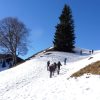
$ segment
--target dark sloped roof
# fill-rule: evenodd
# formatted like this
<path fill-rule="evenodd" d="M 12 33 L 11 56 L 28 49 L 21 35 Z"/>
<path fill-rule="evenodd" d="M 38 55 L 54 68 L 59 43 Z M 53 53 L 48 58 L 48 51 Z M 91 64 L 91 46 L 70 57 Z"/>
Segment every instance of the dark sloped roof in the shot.
<path fill-rule="evenodd" d="M 9 54 L 0 54 L 0 59 L 12 59 L 12 56 Z M 18 57 L 17 58 L 17 62 L 23 62 L 24 60 L 22 58 Z"/>

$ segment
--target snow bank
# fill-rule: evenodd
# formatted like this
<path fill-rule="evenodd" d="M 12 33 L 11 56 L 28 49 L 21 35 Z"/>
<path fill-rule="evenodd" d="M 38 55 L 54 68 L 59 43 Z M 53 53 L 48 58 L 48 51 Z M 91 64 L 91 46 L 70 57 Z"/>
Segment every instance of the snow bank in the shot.
<path fill-rule="evenodd" d="M 86 74 L 78 78 L 70 78 L 71 74 L 75 72 L 89 64 L 98 60 L 100 60 L 100 52 L 95 53 L 97 54 L 90 55 L 86 55 L 82 56 L 78 54 L 74 54 L 57 52 L 49 52 L 49 54 L 44 53 L 37 56 L 33 59 L 29 60 L 22 64 L 17 66 L 17 67 L 4 71 L 0 73 L 0 100 L 100 100 L 100 88 L 99 90 L 100 82 L 100 76 L 98 75 L 86 75 Z M 60 60 L 62 64 L 60 74 L 58 76 L 56 72 L 53 78 L 49 78 L 49 71 L 47 71 L 46 64 L 48 60 L 51 60 L 51 63 L 59 61 Z M 66 56 L 68 58 L 66 66 L 65 64 L 64 66 L 63 61 Z M 89 59 L 92 55 L 93 58 L 89 60 Z"/>

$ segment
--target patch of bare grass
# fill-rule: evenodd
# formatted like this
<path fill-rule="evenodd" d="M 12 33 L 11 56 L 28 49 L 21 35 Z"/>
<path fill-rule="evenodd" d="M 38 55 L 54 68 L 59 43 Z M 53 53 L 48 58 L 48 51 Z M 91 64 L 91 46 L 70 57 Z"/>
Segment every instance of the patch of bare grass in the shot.
<path fill-rule="evenodd" d="M 98 61 L 96 62 L 91 64 L 83 68 L 71 75 L 71 77 L 79 77 L 83 75 L 84 74 L 88 74 L 89 73 L 97 75 L 100 75 L 100 61 Z"/>

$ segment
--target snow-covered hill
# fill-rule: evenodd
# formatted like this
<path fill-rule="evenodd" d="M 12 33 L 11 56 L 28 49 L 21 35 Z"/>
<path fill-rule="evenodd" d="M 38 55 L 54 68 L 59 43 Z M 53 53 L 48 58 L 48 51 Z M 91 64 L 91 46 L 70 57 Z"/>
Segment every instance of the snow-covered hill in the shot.
<path fill-rule="evenodd" d="M 100 88 L 99 90 L 100 84 L 100 76 L 98 75 L 89 75 L 89 78 L 87 78 L 87 75 L 84 75 L 76 79 L 70 77 L 72 74 L 80 69 L 93 62 L 100 60 L 100 51 L 95 51 L 94 54 L 89 54 L 88 50 L 82 55 L 81 56 L 78 52 L 75 54 L 71 53 L 59 52 L 42 52 L 38 54 L 34 57 L 22 64 L 17 66 L 17 67 L 6 70 L 2 72 L 0 72 L 0 100 L 100 100 Z M 61 61 L 62 65 L 61 68 L 60 75 L 57 75 L 57 73 L 51 78 L 49 78 L 49 71 L 47 71 L 47 62 L 49 59 L 51 63 Z M 65 66 L 64 63 L 64 58 L 67 58 L 67 63 Z M 93 58 L 89 60 L 90 57 L 92 57 Z"/>

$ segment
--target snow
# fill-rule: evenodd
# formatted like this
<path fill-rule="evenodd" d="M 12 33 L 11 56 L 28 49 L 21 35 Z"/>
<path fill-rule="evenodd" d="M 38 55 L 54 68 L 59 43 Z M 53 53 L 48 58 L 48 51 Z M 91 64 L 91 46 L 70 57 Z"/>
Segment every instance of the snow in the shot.
<path fill-rule="evenodd" d="M 100 84 L 100 75 L 94 75 L 88 74 L 90 75 L 84 74 L 83 76 L 76 78 L 71 78 L 70 76 L 75 72 L 89 64 L 94 62 L 100 60 L 100 51 L 95 51 L 94 54 L 89 55 L 87 49 L 87 54 L 81 55 L 79 53 L 73 54 L 74 53 L 56 52 L 45 52 L 39 53 L 36 57 L 32 58 L 24 63 L 19 65 L 16 67 L 0 72 L 0 100 L 100 100 L 100 88 L 99 90 Z M 47 67 L 46 65 L 48 60 L 50 60 L 51 63 L 61 61 L 62 65 L 61 68 L 60 75 L 57 75 L 57 73 L 51 78 L 49 78 L 49 71 L 47 71 Z M 67 63 L 65 66 L 63 62 L 65 57 L 67 57 Z M 92 57 L 93 58 L 89 60 L 90 57 Z"/>

